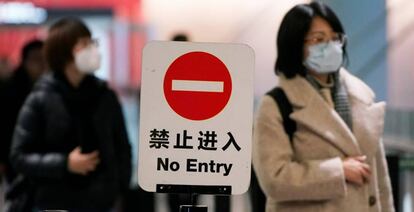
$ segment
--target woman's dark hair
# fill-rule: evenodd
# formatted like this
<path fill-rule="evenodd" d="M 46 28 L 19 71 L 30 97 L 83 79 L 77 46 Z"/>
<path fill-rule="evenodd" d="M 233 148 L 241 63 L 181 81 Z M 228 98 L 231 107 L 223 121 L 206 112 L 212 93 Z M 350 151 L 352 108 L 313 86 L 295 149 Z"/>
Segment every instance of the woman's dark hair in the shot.
<path fill-rule="evenodd" d="M 73 49 L 79 39 L 87 37 L 91 37 L 91 32 L 87 27 L 81 20 L 74 18 L 65 18 L 58 21 L 51 26 L 49 30 L 48 37 L 46 40 L 44 49 L 45 53 L 45 57 L 47 62 L 51 69 L 55 72 L 62 72 L 67 64 L 74 60 L 73 55 Z"/>
<path fill-rule="evenodd" d="M 298 74 L 305 76 L 306 74 L 306 69 L 303 64 L 303 48 L 306 35 L 310 29 L 313 18 L 320 17 L 328 22 L 334 31 L 338 33 L 345 33 L 341 23 L 335 14 L 326 4 L 319 2 L 313 2 L 309 4 L 301 4 L 294 7 L 285 15 L 280 26 L 277 39 L 277 45 L 278 53 L 275 66 L 275 74 L 282 73 L 288 78 L 292 78 Z M 343 48 L 345 62 L 347 58 L 346 47 L 346 42 Z"/>

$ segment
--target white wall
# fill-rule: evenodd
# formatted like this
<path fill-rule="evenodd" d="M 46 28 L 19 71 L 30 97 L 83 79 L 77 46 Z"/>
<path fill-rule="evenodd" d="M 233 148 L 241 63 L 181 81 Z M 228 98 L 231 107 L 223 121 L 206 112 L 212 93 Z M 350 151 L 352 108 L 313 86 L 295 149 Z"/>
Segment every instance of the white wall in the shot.
<path fill-rule="evenodd" d="M 389 87 L 388 91 L 389 95 L 389 105 L 394 108 L 406 110 L 414 110 L 414 44 L 414 12 L 414 1 L 410 0 L 387 0 L 388 14 L 388 32 L 389 48 L 388 52 L 389 66 L 389 79 L 388 81 Z"/>
<path fill-rule="evenodd" d="M 82 17 L 82 19 L 87 25 L 91 31 L 93 39 L 98 39 L 99 45 L 99 50 L 101 54 L 102 58 L 101 65 L 100 69 L 96 71 L 96 76 L 106 80 L 109 78 L 110 70 L 110 59 L 111 53 L 110 55 L 109 38 L 109 34 L 112 21 L 112 17 L 100 16 L 99 17 L 93 16 Z"/>

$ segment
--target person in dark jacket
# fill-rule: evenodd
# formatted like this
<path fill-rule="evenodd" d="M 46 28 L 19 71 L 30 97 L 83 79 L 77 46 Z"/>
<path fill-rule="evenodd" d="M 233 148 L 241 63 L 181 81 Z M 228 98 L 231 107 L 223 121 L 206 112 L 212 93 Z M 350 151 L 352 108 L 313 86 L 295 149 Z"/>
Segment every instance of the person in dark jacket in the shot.
<path fill-rule="evenodd" d="M 10 158 L 16 170 L 24 174 L 35 187 L 34 198 L 35 210 L 49 210 L 53 209 L 66 210 L 71 212 L 96 211 L 102 212 L 111 210 L 119 196 L 128 190 L 131 172 L 131 151 L 127 136 L 121 107 L 116 95 L 107 85 L 104 81 L 100 80 L 93 75 L 94 71 L 98 69 L 100 64 L 100 57 L 96 43 L 91 38 L 91 33 L 82 21 L 72 18 L 66 18 L 60 20 L 51 26 L 48 37 L 45 43 L 45 57 L 52 71 L 41 78 L 28 97 L 21 110 L 14 133 L 11 150 Z"/>
<path fill-rule="evenodd" d="M 25 44 L 21 52 L 21 61 L 11 77 L 4 85 L 1 95 L 2 103 L 0 106 L 1 119 L 0 120 L 0 127 L 1 131 L 0 136 L 0 164 L 3 164 L 7 183 L 11 184 L 16 174 L 11 168 L 8 158 L 13 131 L 19 111 L 30 92 L 35 82 L 46 70 L 46 66 L 42 52 L 43 41 L 37 40 L 32 40 Z"/>

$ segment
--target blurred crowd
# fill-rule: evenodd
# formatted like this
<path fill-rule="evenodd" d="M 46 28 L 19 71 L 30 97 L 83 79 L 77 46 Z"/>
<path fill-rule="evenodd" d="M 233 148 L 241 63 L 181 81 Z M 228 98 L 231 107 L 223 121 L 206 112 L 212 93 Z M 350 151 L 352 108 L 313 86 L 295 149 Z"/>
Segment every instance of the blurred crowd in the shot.
<path fill-rule="evenodd" d="M 115 93 L 106 82 L 94 76 L 94 72 L 99 69 L 101 60 L 96 41 L 92 39 L 91 32 L 81 20 L 73 18 L 65 18 L 58 21 L 50 27 L 46 41 L 32 40 L 25 45 L 21 52 L 21 61 L 15 71 L 9 71 L 6 63 L 2 61 L 1 68 L 1 121 L 0 175 L 2 179 L 5 201 L 2 205 L 2 210 L 9 212 L 18 212 L 50 210 L 85 211 L 113 211 L 122 206 L 122 198 L 129 190 L 131 171 L 131 150 L 127 136 L 120 103 Z"/>

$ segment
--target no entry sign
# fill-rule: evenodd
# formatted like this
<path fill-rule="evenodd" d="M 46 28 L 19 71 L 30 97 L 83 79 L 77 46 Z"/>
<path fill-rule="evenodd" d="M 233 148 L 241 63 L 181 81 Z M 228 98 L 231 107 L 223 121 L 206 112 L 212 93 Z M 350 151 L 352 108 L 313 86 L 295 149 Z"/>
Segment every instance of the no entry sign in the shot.
<path fill-rule="evenodd" d="M 167 188 L 173 188 L 171 192 L 184 192 L 190 190 L 198 193 L 243 194 L 248 188 L 250 180 L 253 100 L 254 53 L 248 46 L 240 44 L 197 43 L 183 42 L 151 42 L 145 46 L 143 54 L 141 92 L 140 131 L 138 173 L 140 186 L 147 191 L 163 192 Z"/>
<path fill-rule="evenodd" d="M 168 68 L 164 80 L 164 93 L 167 101 L 171 108 L 178 114 L 185 118 L 192 120 L 203 120 L 208 119 L 218 114 L 226 105 L 230 97 L 232 86 L 230 74 L 225 64 L 218 57 L 206 52 L 189 52 L 177 58 Z"/>

